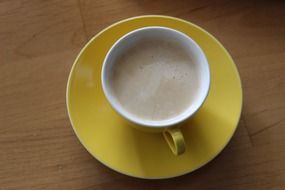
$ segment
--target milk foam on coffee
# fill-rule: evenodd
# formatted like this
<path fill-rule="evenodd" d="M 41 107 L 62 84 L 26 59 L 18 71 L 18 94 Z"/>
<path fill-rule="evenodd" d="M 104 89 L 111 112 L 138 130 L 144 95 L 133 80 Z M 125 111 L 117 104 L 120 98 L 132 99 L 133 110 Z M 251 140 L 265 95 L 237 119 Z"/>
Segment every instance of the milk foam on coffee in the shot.
<path fill-rule="evenodd" d="M 198 95 L 197 90 L 199 87 L 199 71 L 197 71 L 198 67 L 191 59 L 191 57 L 185 48 L 174 41 L 162 39 L 145 39 L 137 42 L 121 54 L 119 56 L 113 66 L 110 81 L 112 92 L 121 106 L 128 112 L 140 118 L 154 121 L 170 119 L 182 113 L 188 108 Z"/>

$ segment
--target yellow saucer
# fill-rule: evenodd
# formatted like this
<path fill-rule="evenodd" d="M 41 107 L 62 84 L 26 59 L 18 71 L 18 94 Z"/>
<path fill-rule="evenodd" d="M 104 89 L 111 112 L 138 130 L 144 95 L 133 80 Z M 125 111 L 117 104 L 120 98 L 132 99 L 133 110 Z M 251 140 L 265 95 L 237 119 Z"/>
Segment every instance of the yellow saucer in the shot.
<path fill-rule="evenodd" d="M 233 60 L 223 46 L 211 35 L 199 27 L 193 24 L 183 20 L 171 17 L 161 16 L 142 16 L 121 21 L 110 26 L 92 38 L 79 54 L 72 68 L 69 78 L 67 88 L 67 106 L 70 119 L 74 130 L 80 141 L 88 151 L 91 154 L 98 160 L 107 166 L 121 173 L 131 176 L 142 178 L 149 178 L 153 179 L 174 177 L 188 173 L 202 166 L 217 156 L 229 141 L 235 131 L 240 117 L 242 104 L 242 92 L 240 78 Z M 114 42 L 128 32 L 146 26 L 163 26 L 173 28 L 183 32 L 188 35 L 198 43 L 205 53 L 209 62 L 211 70 L 211 85 L 209 94 L 207 99 L 203 106 L 193 118 L 186 122 L 182 129 L 186 143 L 186 152 L 180 156 L 174 156 L 162 136 L 162 134 L 142 132 L 132 127 L 112 109 L 104 96 L 101 85 L 100 76 L 102 63 L 107 52 Z"/>

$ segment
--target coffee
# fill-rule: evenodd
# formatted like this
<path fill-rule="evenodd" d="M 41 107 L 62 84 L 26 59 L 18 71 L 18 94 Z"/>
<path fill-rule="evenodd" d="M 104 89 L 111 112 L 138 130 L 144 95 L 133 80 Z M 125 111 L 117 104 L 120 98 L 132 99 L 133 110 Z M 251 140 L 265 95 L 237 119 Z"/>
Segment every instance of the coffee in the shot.
<path fill-rule="evenodd" d="M 131 114 L 143 119 L 155 121 L 170 119 L 182 113 L 188 109 L 197 96 L 197 90 L 199 87 L 199 74 L 198 67 L 192 60 L 186 48 L 174 41 L 163 39 L 146 39 L 138 41 L 118 56 L 113 66 L 110 79 L 110 83 L 113 95 L 124 109 Z"/>

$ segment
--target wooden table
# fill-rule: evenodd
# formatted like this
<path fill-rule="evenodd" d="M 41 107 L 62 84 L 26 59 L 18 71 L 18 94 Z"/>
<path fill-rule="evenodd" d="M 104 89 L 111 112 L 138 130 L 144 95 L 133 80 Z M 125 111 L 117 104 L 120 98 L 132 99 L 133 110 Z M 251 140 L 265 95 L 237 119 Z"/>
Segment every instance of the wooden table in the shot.
<path fill-rule="evenodd" d="M 267 189 L 285 189 L 285 3 L 280 1 L 189 1 L 111 0 L 107 1 L 103 0 L 51 0 L 47 1 L 35 0 L 0 0 L 0 189 L 53 189 L 162 189 Z M 244 98 L 242 117 L 236 133 L 230 143 L 218 157 L 201 169 L 185 176 L 167 180 L 146 180 L 136 179 L 119 174 L 102 165 L 85 150 L 72 131 L 65 106 L 65 94 L 67 78 L 73 62 L 79 51 L 88 40 L 105 27 L 121 19 L 144 14 L 161 14 L 179 17 L 195 23 L 206 29 L 220 40 L 230 52 L 238 67 L 243 82 Z"/>

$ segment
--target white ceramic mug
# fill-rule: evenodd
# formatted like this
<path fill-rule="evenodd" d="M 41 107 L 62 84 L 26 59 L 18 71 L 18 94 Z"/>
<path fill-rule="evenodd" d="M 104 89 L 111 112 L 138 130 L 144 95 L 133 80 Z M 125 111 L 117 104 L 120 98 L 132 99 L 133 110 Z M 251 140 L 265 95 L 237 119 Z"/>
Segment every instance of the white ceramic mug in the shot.
<path fill-rule="evenodd" d="M 110 49 L 105 58 L 102 68 L 101 78 L 104 94 L 111 105 L 122 117 L 135 124 L 136 124 L 137 128 L 147 131 L 162 132 L 169 146 L 175 155 L 182 154 L 185 150 L 185 142 L 181 131 L 178 124 L 193 116 L 202 105 L 208 95 L 210 84 L 210 69 L 205 55 L 200 47 L 195 41 L 185 34 L 176 30 L 170 28 L 153 26 L 154 27 L 146 27 L 135 30 L 128 33 L 115 42 L 115 43 Z M 158 121 L 146 120 L 130 113 L 118 102 L 111 89 L 110 80 L 111 80 L 110 73 L 119 55 L 127 50 L 130 45 L 136 43 L 137 39 L 145 39 L 150 38 L 168 39 L 171 38 L 185 47 L 195 64 L 198 65 L 198 74 L 200 81 L 198 91 L 199 95 L 185 111 L 170 119 Z"/>

